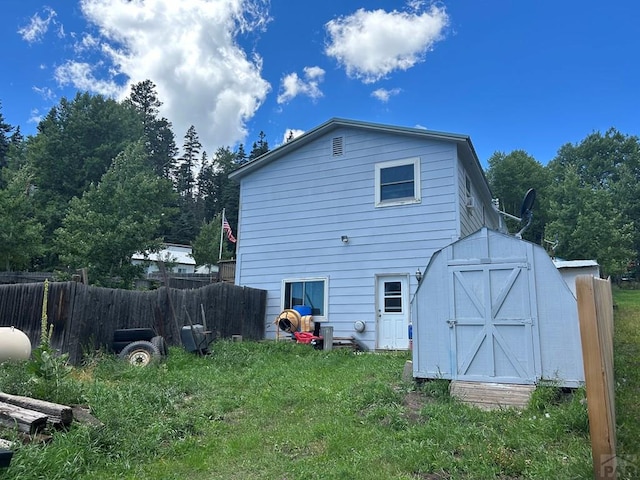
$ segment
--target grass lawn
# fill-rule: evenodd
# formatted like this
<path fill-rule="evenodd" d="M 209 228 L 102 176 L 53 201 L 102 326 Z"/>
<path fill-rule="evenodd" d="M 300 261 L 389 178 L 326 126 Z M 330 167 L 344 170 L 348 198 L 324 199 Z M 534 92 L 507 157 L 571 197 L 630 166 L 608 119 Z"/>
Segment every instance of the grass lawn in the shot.
<path fill-rule="evenodd" d="M 614 343 L 614 366 L 616 382 L 616 404 L 617 446 L 619 455 L 632 461 L 637 466 L 636 476 L 631 478 L 640 478 L 640 290 L 614 289 L 615 320 Z"/>
<path fill-rule="evenodd" d="M 46 389 L 48 400 L 88 405 L 105 426 L 96 427 L 75 423 L 69 431 L 54 432 L 50 445 L 33 444 L 18 446 L 10 468 L 0 472 L 0 479 L 281 479 L 570 479 L 593 478 L 586 407 L 582 388 L 568 395 L 553 387 L 539 387 L 528 409 L 485 412 L 450 399 L 445 380 L 418 385 L 401 381 L 401 371 L 410 354 L 354 354 L 346 350 L 326 352 L 287 342 L 218 342 L 209 357 L 198 357 L 173 347 L 166 362 L 144 368 L 128 366 L 109 355 L 96 356 L 55 385 L 36 381 L 21 365 L 5 365 L 0 368 L 0 391 L 25 395 Z M 617 416 L 619 453 L 630 459 L 637 455 L 640 436 L 638 396 L 640 385 L 638 362 L 640 347 L 640 291 L 615 291 L 616 323 Z"/>

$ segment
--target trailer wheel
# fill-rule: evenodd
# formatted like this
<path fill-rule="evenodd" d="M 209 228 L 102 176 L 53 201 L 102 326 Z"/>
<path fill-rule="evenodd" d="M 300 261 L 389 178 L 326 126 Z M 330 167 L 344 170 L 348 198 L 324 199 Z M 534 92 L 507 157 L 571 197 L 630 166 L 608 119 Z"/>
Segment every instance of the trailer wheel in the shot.
<path fill-rule="evenodd" d="M 156 336 L 152 338 L 150 342 L 154 345 L 155 345 L 158 350 L 159 351 L 161 356 L 166 357 L 168 354 L 168 347 L 164 337 L 160 336 Z"/>
<path fill-rule="evenodd" d="M 119 357 L 123 359 L 132 365 L 137 366 L 146 366 L 152 363 L 156 360 L 160 358 L 161 354 L 157 347 L 153 343 L 146 341 L 137 341 L 129 344 L 120 352 Z"/>

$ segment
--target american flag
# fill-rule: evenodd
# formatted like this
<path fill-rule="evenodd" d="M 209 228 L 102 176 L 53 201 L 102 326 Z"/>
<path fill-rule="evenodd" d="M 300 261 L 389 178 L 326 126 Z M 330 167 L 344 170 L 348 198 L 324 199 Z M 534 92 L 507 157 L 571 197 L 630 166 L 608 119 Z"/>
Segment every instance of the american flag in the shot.
<path fill-rule="evenodd" d="M 235 243 L 237 241 L 227 220 L 223 215 L 223 224 L 222 224 L 224 232 L 226 233 L 227 237 L 230 242 Z"/>

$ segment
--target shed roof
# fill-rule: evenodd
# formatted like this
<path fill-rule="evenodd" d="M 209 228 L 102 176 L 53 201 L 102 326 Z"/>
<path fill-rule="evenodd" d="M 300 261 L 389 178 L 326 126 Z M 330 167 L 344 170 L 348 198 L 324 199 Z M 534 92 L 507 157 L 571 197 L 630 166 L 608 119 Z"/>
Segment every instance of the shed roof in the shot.
<path fill-rule="evenodd" d="M 553 262 L 556 267 L 560 269 L 563 268 L 576 268 L 593 267 L 597 267 L 598 265 L 597 261 L 593 260 L 563 260 L 553 259 Z"/>

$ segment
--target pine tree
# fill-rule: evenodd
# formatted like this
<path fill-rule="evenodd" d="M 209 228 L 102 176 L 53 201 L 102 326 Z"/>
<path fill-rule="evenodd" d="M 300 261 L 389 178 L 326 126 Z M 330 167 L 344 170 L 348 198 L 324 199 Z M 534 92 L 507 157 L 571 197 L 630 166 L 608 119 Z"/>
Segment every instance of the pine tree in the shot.
<path fill-rule="evenodd" d="M 150 164 L 156 173 L 165 178 L 169 178 L 174 167 L 177 150 L 171 123 L 164 117 L 159 117 L 159 109 L 163 104 L 158 98 L 155 85 L 150 79 L 131 86 L 131 93 L 126 103 L 132 106 L 141 117 L 145 139 L 144 143 Z"/>
<path fill-rule="evenodd" d="M 198 208 L 196 194 L 196 180 L 194 175 L 202 146 L 195 128 L 192 124 L 187 131 L 184 138 L 183 154 L 174 174 L 175 188 L 179 196 L 178 205 L 179 213 L 167 235 L 167 240 L 174 243 L 187 244 L 194 240 L 199 230 L 199 222 Z"/>
<path fill-rule="evenodd" d="M 260 131 L 258 141 L 253 143 L 252 147 L 252 151 L 251 151 L 249 156 L 249 160 L 252 160 L 268 152 L 269 148 L 265 133 L 262 131 Z"/>
<path fill-rule="evenodd" d="M 238 147 L 235 153 L 235 156 L 234 160 L 237 165 L 242 165 L 248 161 L 248 160 L 244 147 L 245 146 L 241 143 Z"/>
<path fill-rule="evenodd" d="M 4 122 L 4 117 L 1 110 L 2 106 L 0 102 L 0 169 L 7 166 L 7 161 L 6 157 L 11 143 L 11 139 L 9 135 L 13 128 L 12 126 Z"/>
<path fill-rule="evenodd" d="M 193 199 L 195 183 L 194 173 L 202 146 L 195 128 L 192 124 L 187 131 L 184 138 L 183 155 L 180 159 L 180 163 L 177 168 L 176 175 L 176 189 L 181 197 Z"/>

